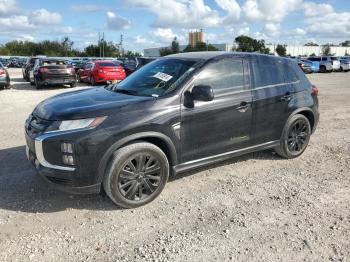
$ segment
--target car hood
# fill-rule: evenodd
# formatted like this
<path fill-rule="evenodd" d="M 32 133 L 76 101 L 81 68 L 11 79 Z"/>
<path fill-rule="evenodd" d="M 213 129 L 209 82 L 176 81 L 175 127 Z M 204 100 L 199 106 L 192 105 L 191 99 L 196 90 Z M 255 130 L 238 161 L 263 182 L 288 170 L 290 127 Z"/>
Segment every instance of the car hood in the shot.
<path fill-rule="evenodd" d="M 92 88 L 59 94 L 43 101 L 37 105 L 33 112 L 33 114 L 40 118 L 47 120 L 69 120 L 87 118 L 101 116 L 106 116 L 117 113 L 121 111 L 131 110 L 136 107 L 134 105 L 154 100 L 154 98 L 150 97 L 135 96 L 114 92 L 101 87 L 96 88 Z M 118 112 L 114 111 L 118 108 Z"/>

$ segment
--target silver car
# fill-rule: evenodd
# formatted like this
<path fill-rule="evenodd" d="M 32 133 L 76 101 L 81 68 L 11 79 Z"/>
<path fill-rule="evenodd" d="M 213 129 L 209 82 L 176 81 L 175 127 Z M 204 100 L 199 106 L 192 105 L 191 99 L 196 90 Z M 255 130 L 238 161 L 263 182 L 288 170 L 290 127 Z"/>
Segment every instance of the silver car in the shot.
<path fill-rule="evenodd" d="M 318 62 L 320 63 L 320 67 L 319 72 L 321 73 L 332 72 L 334 70 L 333 63 L 332 64 L 331 59 L 327 59 L 327 57 L 309 57 L 306 59 L 314 62 Z M 340 63 L 339 66 L 340 68 Z M 338 69 L 339 71 L 339 68 Z"/>
<path fill-rule="evenodd" d="M 340 59 L 340 71 L 346 72 L 350 71 L 350 60 L 344 59 Z"/>

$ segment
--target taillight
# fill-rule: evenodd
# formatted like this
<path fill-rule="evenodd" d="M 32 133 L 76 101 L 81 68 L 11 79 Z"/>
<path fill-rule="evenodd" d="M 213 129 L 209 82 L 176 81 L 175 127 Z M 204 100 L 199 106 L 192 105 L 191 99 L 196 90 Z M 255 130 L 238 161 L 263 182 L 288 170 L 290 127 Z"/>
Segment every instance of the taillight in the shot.
<path fill-rule="evenodd" d="M 314 85 L 312 85 L 312 94 L 315 94 L 313 95 L 318 96 L 319 92 L 319 89 Z"/>
<path fill-rule="evenodd" d="M 49 70 L 46 68 L 40 68 L 39 71 L 41 73 L 47 72 Z"/>
<path fill-rule="evenodd" d="M 4 69 L 0 69 L 0 75 L 2 75 L 6 73 Z"/>

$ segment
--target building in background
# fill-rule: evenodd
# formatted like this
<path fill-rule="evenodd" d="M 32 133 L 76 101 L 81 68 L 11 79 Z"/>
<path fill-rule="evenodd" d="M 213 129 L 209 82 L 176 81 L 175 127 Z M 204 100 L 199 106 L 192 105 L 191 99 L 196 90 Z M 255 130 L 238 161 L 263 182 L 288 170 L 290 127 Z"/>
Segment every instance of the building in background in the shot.
<path fill-rule="evenodd" d="M 203 30 L 204 29 L 199 30 L 201 31 L 189 32 L 189 44 L 191 47 L 195 47 L 197 43 L 201 42 L 204 43 L 205 41 L 205 36 Z"/>

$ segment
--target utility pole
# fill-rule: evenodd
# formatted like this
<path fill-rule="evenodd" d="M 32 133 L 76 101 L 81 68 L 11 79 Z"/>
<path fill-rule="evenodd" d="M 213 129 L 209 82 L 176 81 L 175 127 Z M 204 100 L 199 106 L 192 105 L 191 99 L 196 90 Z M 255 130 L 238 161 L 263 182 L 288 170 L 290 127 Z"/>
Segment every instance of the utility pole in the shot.
<path fill-rule="evenodd" d="M 104 47 L 105 41 L 104 37 L 104 33 L 103 31 L 102 42 L 102 57 L 104 57 Z"/>
<path fill-rule="evenodd" d="M 98 32 L 99 40 L 98 39 L 99 53 L 99 57 L 101 57 L 101 43 L 100 32 Z"/>
<path fill-rule="evenodd" d="M 121 50 L 119 50 L 121 55 L 123 56 L 123 34 L 121 34 L 120 36 L 119 49 Z"/>

